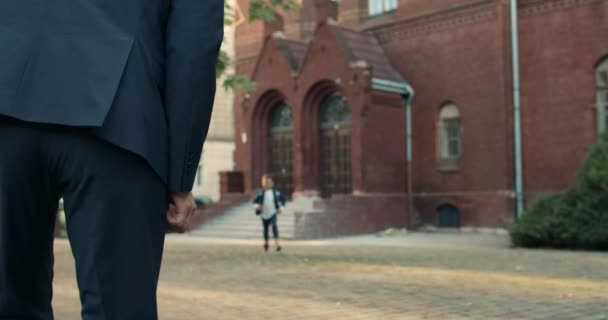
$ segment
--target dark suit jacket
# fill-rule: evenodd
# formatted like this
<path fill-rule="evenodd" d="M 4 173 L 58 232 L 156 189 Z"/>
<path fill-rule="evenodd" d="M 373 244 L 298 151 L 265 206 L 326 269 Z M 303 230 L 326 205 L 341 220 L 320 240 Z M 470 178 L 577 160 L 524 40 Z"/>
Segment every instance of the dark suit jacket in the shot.
<path fill-rule="evenodd" d="M 98 137 L 144 157 L 167 184 L 170 191 L 187 191 L 191 190 L 210 120 L 215 90 L 215 65 L 223 35 L 223 0 L 16 0 L 0 2 L 0 114 L 31 122 L 87 127 Z"/>

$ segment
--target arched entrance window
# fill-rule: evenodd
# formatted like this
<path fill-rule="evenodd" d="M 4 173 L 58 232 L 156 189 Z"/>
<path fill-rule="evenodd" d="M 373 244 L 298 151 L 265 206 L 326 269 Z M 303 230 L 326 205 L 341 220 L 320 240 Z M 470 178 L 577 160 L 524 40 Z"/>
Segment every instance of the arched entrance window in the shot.
<path fill-rule="evenodd" d="M 282 102 L 273 109 L 270 116 L 269 137 L 269 171 L 273 176 L 276 188 L 289 197 L 293 192 L 293 115 L 291 106 L 284 102 Z"/>
<path fill-rule="evenodd" d="M 321 142 L 321 197 L 330 197 L 334 194 L 348 194 L 352 193 L 351 150 L 351 110 L 346 99 L 342 95 L 334 94 L 325 99 L 321 106 L 321 111 L 320 124 L 321 132 L 320 136 Z"/>
<path fill-rule="evenodd" d="M 456 228 L 460 227 L 460 210 L 456 207 L 450 204 L 444 204 L 437 209 L 439 225 L 439 227 L 450 228 Z"/>

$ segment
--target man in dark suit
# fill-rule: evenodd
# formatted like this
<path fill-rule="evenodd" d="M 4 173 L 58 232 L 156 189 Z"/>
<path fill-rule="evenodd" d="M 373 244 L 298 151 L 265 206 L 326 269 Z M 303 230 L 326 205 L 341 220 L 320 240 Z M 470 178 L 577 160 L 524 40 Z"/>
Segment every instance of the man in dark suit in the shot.
<path fill-rule="evenodd" d="M 0 2 L 0 194 L 0 319 L 53 319 L 51 306 L 53 266 L 52 239 L 59 198 L 64 197 L 68 233 L 75 261 L 82 308 L 82 318 L 86 320 L 157 319 L 156 292 L 166 228 L 184 231 L 195 206 L 190 192 L 210 120 L 215 90 L 215 65 L 223 34 L 223 0 L 19 0 Z"/>

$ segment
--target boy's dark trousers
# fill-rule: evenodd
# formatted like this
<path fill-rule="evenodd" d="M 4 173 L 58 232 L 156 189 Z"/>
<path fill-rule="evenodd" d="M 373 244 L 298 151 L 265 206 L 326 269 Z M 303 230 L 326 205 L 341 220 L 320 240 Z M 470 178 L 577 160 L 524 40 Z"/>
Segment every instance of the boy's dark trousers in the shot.
<path fill-rule="evenodd" d="M 73 129 L 57 126 L 29 124 L 0 117 L 0 232 L 0 320 L 52 320 L 53 316 L 51 307 L 53 268 L 53 236 L 59 199 L 63 197 L 66 211 L 67 231 L 76 265 L 77 278 L 82 306 L 82 320 L 157 320 L 156 291 L 161 262 L 166 224 L 167 192 L 165 185 L 143 158 L 104 142 L 88 134 L 87 129 Z"/>
<path fill-rule="evenodd" d="M 279 237 L 279 233 L 277 223 L 277 216 L 276 214 L 271 217 L 272 218 L 266 219 L 262 219 L 264 230 L 264 238 L 267 243 L 269 240 L 269 229 L 272 225 L 272 228 L 274 239 L 278 239 Z"/>

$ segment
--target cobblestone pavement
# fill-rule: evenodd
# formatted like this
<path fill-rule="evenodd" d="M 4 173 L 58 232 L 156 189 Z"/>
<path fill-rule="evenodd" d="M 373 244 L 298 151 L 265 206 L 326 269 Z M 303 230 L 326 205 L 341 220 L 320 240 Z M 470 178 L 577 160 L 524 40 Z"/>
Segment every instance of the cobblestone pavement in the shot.
<path fill-rule="evenodd" d="M 210 319 L 325 319 L 330 320 L 349 319 L 539 319 L 608 320 L 608 254 L 478 248 L 458 249 L 436 249 L 364 246 L 285 244 L 285 253 L 263 254 L 259 245 L 207 243 L 172 239 L 167 243 L 159 292 L 160 320 Z M 74 279 L 73 262 L 67 242 L 60 240 L 56 242 L 55 313 L 58 320 L 80 320 L 78 296 Z"/>

